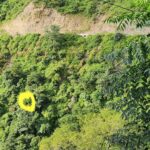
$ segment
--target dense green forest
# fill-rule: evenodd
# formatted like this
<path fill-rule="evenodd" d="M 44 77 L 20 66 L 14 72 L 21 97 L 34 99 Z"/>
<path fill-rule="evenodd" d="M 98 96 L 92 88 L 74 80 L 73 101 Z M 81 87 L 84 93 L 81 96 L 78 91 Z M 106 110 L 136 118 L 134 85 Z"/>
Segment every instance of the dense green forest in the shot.
<path fill-rule="evenodd" d="M 128 36 L 118 33 L 114 34 L 92 35 L 85 37 L 75 34 L 60 33 L 58 26 L 51 26 L 44 35 L 34 34 L 11 36 L 6 33 L 0 33 L 0 150 L 150 150 L 150 39 L 149 35 Z M 45 4 L 45 7 L 52 7 L 63 13 L 82 13 L 89 17 L 105 12 L 108 7 L 111 15 L 107 22 L 119 23 L 119 28 L 124 28 L 128 24 L 133 23 L 138 27 L 142 27 L 148 24 L 150 15 L 149 0 L 134 0 L 133 2 L 123 1 L 126 7 L 135 13 L 118 8 L 114 5 L 120 6 L 121 1 L 93 0 L 95 1 L 85 0 L 80 1 L 64 0 L 35 0 L 38 7 Z M 18 1 L 14 0 L 0 0 L 0 22 L 14 18 L 30 2 L 23 0 Z M 35 111 L 31 112 L 26 111 L 20 108 L 18 104 L 18 95 L 25 91 L 30 91 L 35 95 L 36 105 Z M 122 11 L 118 16 L 117 12 L 118 10 Z M 99 7 L 100 5 L 105 7 Z"/>
<path fill-rule="evenodd" d="M 50 149 L 126 149 L 148 149 L 150 145 L 149 140 L 150 140 L 149 131 L 150 123 L 149 108 L 150 72 L 149 68 L 150 64 L 150 39 L 144 36 L 128 37 L 119 34 L 113 35 L 100 35 L 90 36 L 86 38 L 77 35 L 67 34 L 60 34 L 55 26 L 49 32 L 44 36 L 30 34 L 25 36 L 20 36 L 12 37 L 5 34 L 0 37 L 1 66 L 0 85 L 1 96 L 0 97 L 0 117 L 0 148 L 5 150 L 7 149 L 11 150 L 38 149 L 38 144 L 41 150 Z M 17 101 L 17 97 L 20 91 L 31 90 L 35 95 L 37 104 L 35 113 L 25 112 L 18 107 Z"/>

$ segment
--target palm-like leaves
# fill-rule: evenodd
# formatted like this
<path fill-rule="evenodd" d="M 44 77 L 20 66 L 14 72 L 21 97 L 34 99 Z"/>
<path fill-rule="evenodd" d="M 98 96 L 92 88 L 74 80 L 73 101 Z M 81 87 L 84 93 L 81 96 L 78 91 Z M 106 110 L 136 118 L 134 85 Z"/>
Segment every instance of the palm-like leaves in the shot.
<path fill-rule="evenodd" d="M 143 26 L 147 25 L 150 20 L 150 0 L 133 0 L 135 1 L 131 1 L 127 2 L 130 3 L 130 8 L 124 9 L 125 11 L 121 12 L 123 11 L 119 12 L 116 8 L 115 10 L 116 14 L 115 16 L 110 16 L 106 21 L 110 23 L 114 23 L 118 24 L 118 29 L 125 29 L 127 25 L 134 25 L 138 28 L 142 28 Z"/>

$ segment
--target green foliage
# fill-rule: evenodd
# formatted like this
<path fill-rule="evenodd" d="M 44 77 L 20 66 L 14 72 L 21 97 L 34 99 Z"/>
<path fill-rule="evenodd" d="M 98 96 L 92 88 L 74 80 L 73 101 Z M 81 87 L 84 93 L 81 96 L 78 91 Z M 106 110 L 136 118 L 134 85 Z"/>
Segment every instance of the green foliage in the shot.
<path fill-rule="evenodd" d="M 0 47 L 0 68 L 1 68 L 4 66 L 8 59 L 10 59 L 10 52 L 8 48 L 7 49 L 7 45 L 11 39 L 11 37 L 5 34 L 6 35 L 1 36 Z M 1 69 L 0 70 L 1 72 Z"/>
<path fill-rule="evenodd" d="M 50 138 L 43 139 L 40 144 L 40 150 L 49 149 L 56 149 L 54 150 L 62 149 L 66 150 L 67 149 L 73 150 L 74 149 L 82 150 L 89 149 L 99 150 L 100 149 L 106 149 L 115 147 L 116 146 L 110 144 L 109 142 L 109 138 L 118 130 L 122 128 L 125 123 L 121 118 L 121 114 L 117 113 L 114 111 L 106 109 L 102 109 L 100 113 L 91 113 L 84 115 L 78 115 L 79 125 L 78 130 L 75 129 L 70 126 L 70 124 L 65 124 L 61 125 L 61 127 L 56 129 Z"/>
<path fill-rule="evenodd" d="M 30 1 L 28 0 L 18 0 L 20 1 L 16 0 L 1 0 L 0 3 L 0 22 L 2 21 L 11 19 L 17 16 Z"/>
<path fill-rule="evenodd" d="M 148 99 L 149 95 L 149 77 L 150 75 L 148 67 L 150 65 L 149 56 L 150 50 L 149 39 L 140 38 L 139 40 L 134 42 L 134 41 L 124 49 L 123 50 L 118 57 L 123 58 L 124 58 L 123 63 L 126 64 L 126 68 L 119 72 L 114 72 L 113 74 L 115 75 L 110 74 L 110 80 L 108 81 L 111 85 L 110 89 L 110 93 L 109 97 L 114 99 L 114 101 L 109 103 L 113 103 L 113 107 L 114 107 L 118 110 L 122 110 L 123 114 L 125 118 L 129 119 L 129 123 L 127 127 L 123 132 L 122 138 L 127 139 L 123 141 L 122 140 L 123 145 L 127 145 L 126 144 L 126 140 L 128 141 L 127 144 L 128 143 L 127 147 L 125 146 L 125 150 L 129 147 L 131 150 L 133 147 L 138 149 L 142 149 L 142 147 L 148 148 L 146 147 L 150 146 L 148 144 L 149 139 L 150 141 L 149 132 L 149 125 L 150 127 L 149 121 L 150 119 L 149 114 L 150 112 L 149 107 L 150 103 Z M 115 64 L 114 65 L 114 70 L 116 70 L 118 66 L 115 65 L 116 63 L 116 57 L 115 57 L 110 61 Z M 142 140 L 141 144 L 139 144 L 140 139 L 141 140 Z M 141 137 L 145 137 L 144 139 Z"/>
<path fill-rule="evenodd" d="M 89 17 L 100 14 L 105 12 L 106 10 L 102 9 L 105 8 L 109 8 L 107 2 L 111 1 L 109 0 L 100 0 L 102 1 L 96 0 L 92 0 L 94 1 L 88 0 L 83 0 L 81 1 L 77 0 L 71 1 L 73 0 L 54 0 L 56 1 L 52 0 L 35 0 L 34 2 L 38 5 L 44 4 L 47 7 L 55 8 L 60 12 L 69 14 L 73 14 L 82 13 L 87 16 L 91 16 Z M 114 0 L 113 1 L 114 3 Z"/>
<path fill-rule="evenodd" d="M 118 29 L 125 29 L 127 25 L 136 25 L 137 28 L 141 28 L 149 23 L 150 19 L 150 1 L 148 0 L 134 0 L 132 1 L 128 0 L 126 1 L 124 0 L 120 2 L 119 1 L 118 5 L 114 5 L 114 7 L 110 8 L 115 12 L 109 17 L 110 18 L 106 21 L 111 22 L 118 24 Z M 122 7 L 120 8 L 120 10 L 118 6 Z M 121 4 L 124 3 L 124 5 Z"/>
<path fill-rule="evenodd" d="M 48 28 L 46 31 L 46 35 L 47 39 L 49 42 L 50 49 L 51 48 L 54 50 L 58 50 L 62 47 L 60 46 L 63 46 L 62 42 L 63 44 L 63 38 L 59 32 L 60 30 L 58 26 L 52 25 L 49 30 Z"/>
<path fill-rule="evenodd" d="M 35 150 L 39 149 L 38 145 L 42 139 L 41 149 L 48 149 L 50 141 L 53 141 L 53 146 L 57 148 L 62 144 L 63 148 L 72 149 L 85 149 L 86 144 L 91 148 L 97 149 L 103 145 L 103 149 L 110 147 L 113 149 L 143 149 L 149 149 L 149 82 L 150 50 L 150 38 L 142 36 L 130 37 L 110 34 L 106 35 L 95 35 L 84 38 L 80 36 L 72 34 L 61 34 L 55 25 L 43 36 L 36 34 L 30 34 L 23 36 L 19 36 L 12 37 L 5 34 L 0 36 L 0 55 L 1 59 L 0 66 L 0 149 L 4 150 L 11 149 L 20 150 L 24 149 Z M 36 111 L 32 113 L 27 113 L 20 109 L 17 103 L 17 97 L 19 93 L 28 90 L 33 91 L 36 101 Z M 122 114 L 123 119 L 114 111 L 114 109 L 118 112 Z M 126 121 L 125 127 L 122 128 L 124 118 Z M 109 111 L 108 107 L 113 109 Z M 58 137 L 64 133 L 64 136 Z"/>

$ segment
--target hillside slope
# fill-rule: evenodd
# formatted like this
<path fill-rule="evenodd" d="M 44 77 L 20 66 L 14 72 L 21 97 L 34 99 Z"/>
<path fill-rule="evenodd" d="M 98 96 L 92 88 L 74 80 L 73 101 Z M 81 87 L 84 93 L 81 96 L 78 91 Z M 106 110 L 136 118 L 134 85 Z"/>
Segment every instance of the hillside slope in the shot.
<path fill-rule="evenodd" d="M 93 20 L 88 18 L 81 15 L 70 15 L 68 14 L 64 15 L 60 13 L 53 9 L 50 9 L 42 7 L 38 7 L 38 8 L 34 6 L 33 2 L 32 1 L 24 10 L 24 11 L 13 20 L 3 24 L 0 28 L 0 29 L 5 31 L 12 35 L 21 34 L 34 33 L 38 33 L 42 34 L 45 32 L 46 28 L 51 26 L 52 25 L 56 25 L 60 26 L 61 30 L 61 32 L 65 33 L 66 32 L 72 32 L 77 33 L 83 35 L 87 35 L 101 33 L 112 33 L 116 32 L 116 25 L 112 24 L 108 24 L 104 23 L 105 18 L 106 20 L 106 15 L 102 15 L 99 17 L 94 21 Z M 146 27 L 142 29 L 136 29 L 133 27 L 128 27 L 123 33 L 132 35 L 135 34 L 146 34 L 150 33 L 150 27 Z"/>
<path fill-rule="evenodd" d="M 108 146 L 115 149 L 134 149 L 144 147 L 148 150 L 150 138 L 148 130 L 149 126 L 149 96 L 150 74 L 149 70 L 150 62 L 150 38 L 143 36 L 127 37 L 123 36 L 119 38 L 111 34 L 107 35 L 94 35 L 84 38 L 80 36 L 71 34 L 62 34 L 52 31 L 43 36 L 36 34 L 31 34 L 23 36 L 18 35 L 14 37 L 5 34 L 0 36 L 0 150 L 39 150 L 40 145 L 40 150 L 53 149 L 53 150 L 60 149 L 60 145 L 64 150 L 72 148 L 72 144 L 75 148 L 72 150 L 87 150 L 86 143 L 88 143 L 88 149 L 94 146 L 93 150 L 101 149 L 106 150 Z M 34 93 L 36 101 L 36 108 L 34 112 L 30 113 L 20 108 L 17 101 L 19 93 L 29 90 Z M 106 109 L 112 108 L 122 113 L 128 124 L 124 127 L 121 119 L 116 112 Z M 85 119 L 85 114 L 89 119 Z M 94 140 L 96 136 L 98 140 Z M 77 138 L 79 136 L 82 138 Z"/>
<path fill-rule="evenodd" d="M 150 36 L 140 35 L 135 34 L 148 34 L 150 29 L 145 27 L 141 30 L 134 29 L 128 27 L 124 32 L 127 35 L 116 33 L 116 25 L 112 24 L 104 24 L 104 21 L 109 14 L 116 18 L 116 12 L 123 12 L 117 17 L 121 17 L 120 21 L 124 21 L 123 26 L 139 23 L 143 27 L 146 25 L 145 16 L 150 16 L 150 11 L 147 4 L 149 0 L 132 0 L 135 2 L 144 1 L 145 6 L 141 8 L 141 4 L 134 6 L 131 0 L 81 0 L 36 0 L 32 1 L 26 0 L 0 0 L 0 103 L 0 150 L 150 150 L 150 45 Z M 125 6 L 131 10 L 129 13 L 122 10 L 113 11 L 114 4 Z M 138 12 L 131 14 L 132 10 L 137 10 Z M 61 33 L 58 26 L 51 26 L 57 24 L 61 29 Z M 126 21 L 130 19 L 133 23 Z M 144 9 L 146 13 L 142 14 Z"/>

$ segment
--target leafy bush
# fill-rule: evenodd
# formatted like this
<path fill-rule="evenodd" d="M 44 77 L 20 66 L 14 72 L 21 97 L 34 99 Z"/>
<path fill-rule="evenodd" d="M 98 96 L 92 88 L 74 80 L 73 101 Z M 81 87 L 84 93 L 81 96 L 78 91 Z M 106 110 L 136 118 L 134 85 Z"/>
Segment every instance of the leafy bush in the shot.
<path fill-rule="evenodd" d="M 79 149 L 77 150 L 89 149 L 93 149 L 95 150 L 111 148 L 118 147 L 109 143 L 109 138 L 118 130 L 122 128 L 125 123 L 124 120 L 121 119 L 121 115 L 120 114 L 113 111 L 111 110 L 105 109 L 98 113 L 90 113 L 86 115 L 82 116 L 78 116 L 79 120 L 79 129 L 77 130 L 74 129 L 68 124 L 63 125 L 59 128 L 57 128 L 50 138 L 43 139 L 40 144 L 40 150 L 49 149 L 56 149 L 54 150 L 61 149 L 65 150 L 68 149 L 72 150 Z"/>
<path fill-rule="evenodd" d="M 1 0 L 0 3 L 0 22 L 2 21 L 11 19 L 17 16 L 30 1 L 28 0 L 18 0 L 20 1 L 14 0 Z"/>

